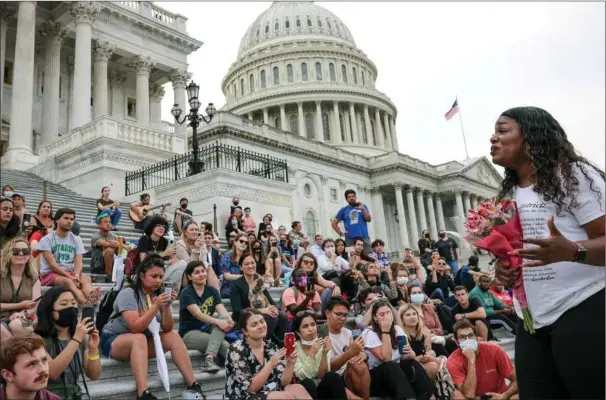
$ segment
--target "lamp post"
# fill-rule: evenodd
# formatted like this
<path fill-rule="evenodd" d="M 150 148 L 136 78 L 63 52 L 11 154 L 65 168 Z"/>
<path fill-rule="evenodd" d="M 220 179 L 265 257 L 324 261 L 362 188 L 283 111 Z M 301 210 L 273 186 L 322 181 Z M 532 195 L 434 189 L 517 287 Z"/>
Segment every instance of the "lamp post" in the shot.
<path fill-rule="evenodd" d="M 174 117 L 176 122 L 181 125 L 187 120 L 189 120 L 189 124 L 192 128 L 192 141 L 193 165 L 190 163 L 192 174 L 199 174 L 202 170 L 199 159 L 199 147 L 197 133 L 197 128 L 201 122 L 210 123 L 216 112 L 216 108 L 214 107 L 213 103 L 209 103 L 205 110 L 206 116 L 199 114 L 199 109 L 201 105 L 199 98 L 199 89 L 201 88 L 192 81 L 186 88 L 190 110 L 189 114 L 185 115 L 180 122 L 178 118 L 182 115 L 183 111 L 178 104 L 174 104 L 171 110 L 171 113 Z"/>

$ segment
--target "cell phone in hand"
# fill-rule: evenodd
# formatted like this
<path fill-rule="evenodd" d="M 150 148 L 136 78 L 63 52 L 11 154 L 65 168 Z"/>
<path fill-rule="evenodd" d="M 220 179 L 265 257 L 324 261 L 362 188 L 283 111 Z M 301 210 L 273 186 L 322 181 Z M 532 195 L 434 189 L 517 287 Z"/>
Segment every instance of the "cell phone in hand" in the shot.
<path fill-rule="evenodd" d="M 404 347 L 405 347 L 407 343 L 407 339 L 405 335 L 401 335 L 396 338 L 397 340 L 398 351 L 400 355 L 404 355 L 405 354 L 405 350 Z"/>
<path fill-rule="evenodd" d="M 82 319 L 84 319 L 89 318 L 91 323 L 92 322 L 95 323 L 95 308 L 93 307 L 84 307 L 82 310 Z M 92 328 L 87 332 L 90 334 L 94 328 Z"/>
<path fill-rule="evenodd" d="M 292 355 L 295 349 L 295 334 L 292 332 L 288 332 L 290 333 L 285 333 L 284 338 L 284 343 L 286 350 L 286 355 L 288 356 Z"/>
<path fill-rule="evenodd" d="M 345 252 L 349 253 L 353 253 L 354 251 L 354 247 L 352 246 L 347 246 L 349 247 L 345 247 Z"/>
<path fill-rule="evenodd" d="M 311 291 L 314 290 L 314 278 L 312 277 L 308 277 L 307 280 L 307 291 Z"/>

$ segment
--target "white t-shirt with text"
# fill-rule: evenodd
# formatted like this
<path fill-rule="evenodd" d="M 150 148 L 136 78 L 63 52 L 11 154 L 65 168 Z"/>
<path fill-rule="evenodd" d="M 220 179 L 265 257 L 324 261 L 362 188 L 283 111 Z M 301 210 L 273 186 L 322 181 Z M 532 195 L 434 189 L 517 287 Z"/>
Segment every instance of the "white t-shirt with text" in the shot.
<path fill-rule="evenodd" d="M 535 329 L 553 324 L 563 313 L 579 304 L 605 287 L 604 268 L 572 262 L 558 262 L 539 267 L 530 267 L 522 269 L 527 300 Z M 582 226 L 596 219 L 604 217 L 605 181 L 592 167 L 585 165 L 584 168 L 593 182 L 591 191 L 589 183 L 578 166 L 573 165 L 573 174 L 578 180 L 577 204 L 568 211 L 563 206 L 558 217 L 556 203 L 544 201 L 540 194 L 533 191 L 533 186 L 523 188 L 515 187 L 515 196 L 525 239 L 532 238 L 546 239 L 549 235 L 548 220 L 553 215 L 556 228 L 568 239 L 574 241 L 588 240 L 588 235 Z M 517 315 L 522 317 L 518 301 L 514 299 Z M 598 201 L 598 195 L 594 190 L 601 192 L 601 197 Z M 524 244 L 528 248 L 537 246 L 530 244 Z"/>
<path fill-rule="evenodd" d="M 42 238 L 39 243 L 37 250 L 40 252 L 50 250 L 58 265 L 67 271 L 74 271 L 74 259 L 76 255 L 81 255 L 85 253 L 85 250 L 81 238 L 75 235 L 71 232 L 68 232 L 67 236 L 62 238 L 55 233 L 57 232 L 51 232 Z M 40 258 L 40 275 L 43 276 L 53 271 L 43 255 Z"/>

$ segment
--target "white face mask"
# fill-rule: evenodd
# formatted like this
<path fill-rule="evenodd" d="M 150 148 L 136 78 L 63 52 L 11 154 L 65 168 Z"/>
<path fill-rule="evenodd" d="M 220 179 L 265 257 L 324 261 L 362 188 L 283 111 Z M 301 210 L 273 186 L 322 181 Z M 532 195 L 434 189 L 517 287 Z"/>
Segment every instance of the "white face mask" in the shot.
<path fill-rule="evenodd" d="M 325 252 L 327 255 L 331 255 L 335 253 L 335 247 L 330 246 L 325 248 Z"/>
<path fill-rule="evenodd" d="M 400 285 L 404 285 L 408 283 L 408 277 L 398 277 L 397 280 L 397 284 Z"/>
<path fill-rule="evenodd" d="M 478 343 L 477 339 L 467 339 L 465 340 L 460 342 L 459 345 L 462 351 L 476 351 L 478 347 Z"/>
<path fill-rule="evenodd" d="M 307 346 L 312 346 L 317 340 L 317 338 L 314 339 L 310 341 L 305 340 L 301 339 L 301 344 Z"/>

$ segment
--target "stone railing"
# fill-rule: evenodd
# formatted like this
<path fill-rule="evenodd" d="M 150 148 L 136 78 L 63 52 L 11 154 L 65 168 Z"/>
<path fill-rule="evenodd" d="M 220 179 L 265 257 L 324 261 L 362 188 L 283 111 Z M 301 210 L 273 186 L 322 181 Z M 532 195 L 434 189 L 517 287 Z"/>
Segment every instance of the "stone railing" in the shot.
<path fill-rule="evenodd" d="M 186 23 L 187 19 L 179 14 L 175 14 L 150 2 L 136 1 L 116 1 L 112 3 L 147 18 L 152 19 L 162 24 L 181 32 L 186 32 Z"/>
<path fill-rule="evenodd" d="M 175 127 L 174 123 L 171 123 L 167 121 L 161 121 L 161 124 L 162 128 L 165 132 L 174 133 L 175 133 Z"/>
<path fill-rule="evenodd" d="M 64 154 L 76 149 L 99 138 L 105 138 L 125 144 L 129 144 L 140 147 L 162 151 L 180 153 L 184 152 L 184 138 L 164 130 L 140 125 L 133 122 L 118 119 L 108 116 L 103 116 L 83 126 L 63 135 L 57 140 L 50 144 L 40 149 L 39 154 L 41 162 L 45 161 Z"/>

